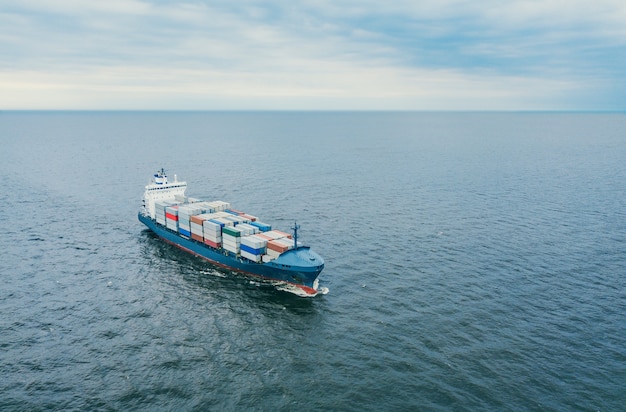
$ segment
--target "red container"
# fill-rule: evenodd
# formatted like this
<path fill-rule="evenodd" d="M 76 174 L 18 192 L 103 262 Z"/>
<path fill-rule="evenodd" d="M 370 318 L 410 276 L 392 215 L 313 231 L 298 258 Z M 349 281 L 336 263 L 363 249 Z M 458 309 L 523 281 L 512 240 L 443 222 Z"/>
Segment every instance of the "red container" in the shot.
<path fill-rule="evenodd" d="M 203 242 L 203 237 L 200 235 L 194 234 L 196 233 L 191 233 L 191 235 L 192 239 L 196 240 L 200 242 Z"/>
<path fill-rule="evenodd" d="M 220 248 L 221 246 L 221 242 L 216 242 L 218 243 L 205 239 L 204 238 L 204 243 L 215 248 Z"/>
<path fill-rule="evenodd" d="M 171 220 L 174 221 L 178 221 L 178 216 L 167 213 L 166 214 L 166 218 Z"/>

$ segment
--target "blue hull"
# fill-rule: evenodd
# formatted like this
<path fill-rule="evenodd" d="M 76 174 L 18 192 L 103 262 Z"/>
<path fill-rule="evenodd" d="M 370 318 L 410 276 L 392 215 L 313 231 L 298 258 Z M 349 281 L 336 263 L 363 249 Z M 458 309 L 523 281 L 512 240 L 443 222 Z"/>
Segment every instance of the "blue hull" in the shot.
<path fill-rule="evenodd" d="M 269 280 L 283 282 L 294 285 L 308 294 L 313 295 L 317 293 L 317 279 L 324 266 L 324 260 L 308 247 L 302 246 L 284 253 L 279 258 L 267 263 L 256 263 L 240 257 L 222 249 L 216 249 L 190 238 L 186 237 L 159 224 L 148 216 L 139 213 L 137 218 L 158 236 L 170 243 L 188 252 L 205 259 L 216 265 L 240 272 L 261 277 Z"/>

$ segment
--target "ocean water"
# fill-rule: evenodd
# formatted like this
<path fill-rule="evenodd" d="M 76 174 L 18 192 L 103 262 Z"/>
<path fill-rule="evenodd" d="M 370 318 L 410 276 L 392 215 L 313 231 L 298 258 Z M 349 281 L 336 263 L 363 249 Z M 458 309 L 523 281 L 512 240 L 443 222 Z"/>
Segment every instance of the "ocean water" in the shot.
<path fill-rule="evenodd" d="M 626 115 L 618 113 L 351 113 L 1 112 L 0 117 L 0 163 L 2 214 L 0 225 L 0 410 L 325 410 L 348 411 L 413 410 L 618 411 L 626 406 Z M 305 299 L 212 266 L 157 239 L 136 220 L 144 185 L 160 166 L 188 182 L 188 195 L 205 199 L 221 199 L 286 231 L 296 219 L 301 226 L 300 238 L 327 260 L 319 281 L 330 293 Z"/>

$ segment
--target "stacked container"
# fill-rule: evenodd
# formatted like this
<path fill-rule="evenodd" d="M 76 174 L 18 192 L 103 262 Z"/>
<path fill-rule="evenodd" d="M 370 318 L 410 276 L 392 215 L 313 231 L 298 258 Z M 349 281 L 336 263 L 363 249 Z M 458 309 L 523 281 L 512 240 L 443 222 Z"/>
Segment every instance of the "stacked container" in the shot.
<path fill-rule="evenodd" d="M 241 230 L 235 227 L 224 226 L 222 229 L 222 244 L 224 249 L 233 253 L 238 254 L 240 253 L 241 237 Z"/>
<path fill-rule="evenodd" d="M 224 211 L 230 209 L 230 203 L 222 201 L 214 201 L 205 203 L 208 205 L 217 212 L 220 211 Z"/>
<path fill-rule="evenodd" d="M 246 258 L 255 262 L 260 262 L 262 259 L 262 255 L 266 254 L 266 246 L 268 241 L 262 237 L 257 235 L 249 235 L 241 238 L 241 243 L 240 248 L 241 252 L 241 256 Z"/>
<path fill-rule="evenodd" d="M 222 229 L 221 225 L 217 223 L 210 220 L 205 220 L 203 223 L 204 239 L 204 243 L 212 247 L 217 248 L 221 248 L 222 238 Z"/>
<path fill-rule="evenodd" d="M 241 223 L 236 226 L 241 230 L 242 230 L 242 236 L 246 236 L 253 235 L 259 233 L 259 229 L 256 227 L 247 223 Z"/>
<path fill-rule="evenodd" d="M 250 222 L 254 222 L 258 219 L 256 218 L 258 217 L 250 215 L 245 213 L 241 213 L 240 216 L 246 219 Z"/>
<path fill-rule="evenodd" d="M 179 232 L 180 233 L 186 236 L 191 237 L 191 233 L 190 218 L 203 212 L 203 208 L 192 204 L 187 204 L 189 205 L 179 206 L 178 212 Z"/>
<path fill-rule="evenodd" d="M 221 227 L 234 227 L 235 225 L 235 223 L 233 221 L 223 217 L 214 217 L 216 218 L 212 218 L 211 220 L 219 224 L 220 224 Z"/>
<path fill-rule="evenodd" d="M 265 232 L 264 231 L 263 235 L 273 240 L 284 238 L 291 238 L 291 235 L 277 230 L 273 230 Z"/>
<path fill-rule="evenodd" d="M 192 216 L 190 219 L 191 233 L 192 239 L 202 242 L 204 241 L 204 232 L 203 227 L 204 221 L 208 220 L 209 218 L 207 214 L 200 214 Z"/>
<path fill-rule="evenodd" d="M 294 248 L 294 240 L 287 238 L 282 238 L 278 239 L 267 241 L 267 255 L 274 259 L 279 257 L 283 253 Z"/>
<path fill-rule="evenodd" d="M 155 202 L 156 222 L 213 248 L 225 250 L 254 262 L 269 262 L 277 258 L 282 254 L 294 248 L 294 242 L 290 234 L 276 230 L 272 230 L 271 226 L 259 221 L 256 217 L 237 210 L 231 209 L 229 203 L 221 201 L 206 202 L 195 199 L 178 197 L 174 199 Z M 186 200 L 190 203 L 180 205 L 181 200 Z"/>
<path fill-rule="evenodd" d="M 158 223 L 165 226 L 166 223 L 165 218 L 166 220 L 165 213 L 165 208 L 169 205 L 165 202 L 155 202 L 155 216 L 157 223 Z"/>
<path fill-rule="evenodd" d="M 253 220 L 255 221 L 251 221 L 250 224 L 256 226 L 262 232 L 266 232 L 271 230 L 272 229 L 270 225 L 264 223 L 257 220 Z"/>
<path fill-rule="evenodd" d="M 166 226 L 166 227 L 172 230 L 177 231 L 178 231 L 178 210 L 179 206 L 168 206 L 165 208 Z"/>

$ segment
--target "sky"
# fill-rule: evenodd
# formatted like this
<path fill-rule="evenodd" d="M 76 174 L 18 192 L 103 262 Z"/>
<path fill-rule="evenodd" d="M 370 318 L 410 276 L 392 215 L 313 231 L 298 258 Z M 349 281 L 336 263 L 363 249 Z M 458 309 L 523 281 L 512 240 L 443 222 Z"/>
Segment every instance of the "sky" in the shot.
<path fill-rule="evenodd" d="M 488 0 L 474 1 L 452 0 L 303 0 L 229 1 L 179 0 L 0 0 L 0 110 L 461 110 L 561 110 L 618 111 L 626 109 L 626 0 Z"/>

